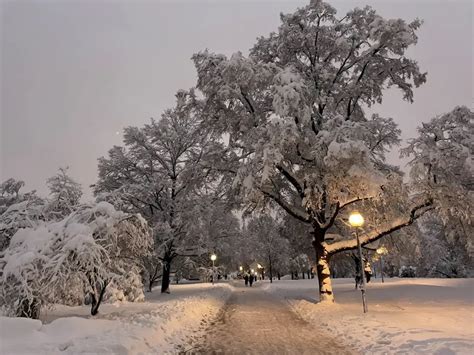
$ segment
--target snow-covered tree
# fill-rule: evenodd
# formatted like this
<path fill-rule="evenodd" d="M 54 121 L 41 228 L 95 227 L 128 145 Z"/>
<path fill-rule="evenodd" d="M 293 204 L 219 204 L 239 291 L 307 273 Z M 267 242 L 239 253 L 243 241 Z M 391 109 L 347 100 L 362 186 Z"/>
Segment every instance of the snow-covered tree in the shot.
<path fill-rule="evenodd" d="M 392 119 L 377 115 L 367 116 L 362 108 L 382 101 L 384 90 L 389 87 L 398 88 L 406 101 L 413 101 L 413 88 L 425 83 L 426 75 L 421 72 L 416 62 L 405 55 L 406 50 L 417 42 L 416 31 L 422 23 L 418 20 L 408 23 L 400 19 L 385 19 L 369 7 L 355 9 L 340 17 L 336 17 L 336 10 L 326 3 L 317 0 L 291 14 L 281 16 L 282 23 L 277 32 L 258 39 L 248 58 L 237 52 L 230 57 L 205 51 L 193 56 L 198 76 L 198 87 L 205 99 L 205 117 L 213 133 L 229 138 L 220 164 L 227 163 L 228 169 L 236 173 L 235 185 L 250 205 L 259 206 L 273 201 L 289 214 L 312 228 L 311 238 L 317 255 L 317 269 L 321 300 L 333 301 L 329 262 L 332 254 L 357 248 L 355 238 L 344 238 L 351 233 L 344 221 L 352 209 L 359 208 L 368 221 L 361 239 L 363 244 L 370 243 L 414 222 L 429 207 L 429 200 L 407 201 L 400 174 L 397 169 L 385 163 L 384 155 L 388 149 L 399 143 L 399 131 Z"/>
<path fill-rule="evenodd" d="M 15 203 L 21 202 L 23 199 L 20 193 L 21 188 L 25 185 L 24 181 L 10 178 L 0 184 L 0 213 L 2 213 L 11 205 Z"/>
<path fill-rule="evenodd" d="M 419 276 L 455 278 L 471 276 L 474 271 L 473 259 L 466 248 L 465 240 L 458 238 L 453 238 L 453 234 L 448 225 L 446 225 L 437 213 L 431 213 L 425 216 L 419 221 L 421 233 L 421 257 L 416 264 Z"/>
<path fill-rule="evenodd" d="M 58 173 L 47 180 L 47 184 L 50 191 L 50 199 L 47 207 L 47 211 L 51 216 L 52 219 L 60 219 L 68 215 L 75 210 L 75 209 L 79 204 L 82 194 L 82 190 L 81 185 L 68 175 L 68 167 L 58 169 Z"/>
<path fill-rule="evenodd" d="M 186 91 L 177 92 L 177 103 L 175 108 L 166 110 L 159 121 L 154 120 L 142 127 L 127 127 L 124 133 L 124 147 L 115 146 L 109 152 L 108 158 L 99 158 L 99 180 L 95 186 L 95 193 L 127 211 L 141 213 L 153 229 L 154 233 L 156 257 L 150 264 L 150 275 L 162 279 L 161 292 L 169 292 L 171 265 L 174 258 L 187 252 L 195 246 L 193 236 L 189 233 L 191 225 L 195 223 L 190 212 L 199 198 L 199 194 L 216 181 L 207 164 L 203 164 L 208 153 L 214 149 L 214 143 L 203 129 L 200 119 L 201 107 L 193 91 Z M 157 265 L 162 265 L 162 275 L 157 274 Z"/>
<path fill-rule="evenodd" d="M 290 259 L 290 267 L 292 271 L 294 270 L 297 277 L 299 272 L 302 274 L 302 278 L 304 279 L 304 275 L 311 269 L 311 263 L 309 258 L 307 254 L 303 253 L 301 253 Z"/>
<path fill-rule="evenodd" d="M 35 191 L 24 193 L 20 192 L 25 182 L 11 178 L 0 184 L 0 251 L 4 250 L 9 244 L 11 237 L 21 228 L 31 228 L 36 226 L 40 221 L 45 219 L 45 200 L 36 195 Z"/>
<path fill-rule="evenodd" d="M 445 263 L 455 263 L 454 258 L 459 263 L 468 263 L 472 266 L 474 255 L 474 226 L 472 222 L 472 213 L 474 206 L 474 113 L 465 106 L 455 108 L 450 112 L 436 117 L 418 128 L 418 136 L 410 141 L 408 146 L 402 150 L 402 155 L 410 157 L 411 170 L 410 174 L 415 191 L 421 195 L 427 196 L 432 199 L 435 210 L 430 213 L 432 217 L 421 220 L 421 228 L 425 237 L 434 240 L 439 244 L 445 246 L 444 254 Z M 457 272 L 443 271 L 444 274 L 453 274 Z M 458 252 L 454 253 L 455 248 Z"/>
<path fill-rule="evenodd" d="M 41 307 L 56 303 L 63 303 L 73 299 L 89 297 L 92 305 L 91 314 L 95 316 L 104 297 L 107 285 L 111 284 L 115 288 L 129 294 L 129 300 L 136 300 L 138 294 L 143 292 L 139 276 L 142 261 L 151 247 L 152 241 L 146 221 L 138 215 L 132 215 L 117 211 L 108 203 L 102 202 L 92 205 L 82 205 L 74 212 L 58 222 L 45 222 L 33 228 L 26 228 L 18 230 L 11 240 L 10 246 L 0 255 L 0 284 L 2 302 L 13 315 L 38 318 Z"/>
<path fill-rule="evenodd" d="M 195 244 L 200 246 L 200 254 L 205 255 L 207 260 L 210 253 L 216 253 L 219 257 L 221 263 L 225 260 L 229 262 L 235 261 L 234 255 L 237 247 L 241 240 L 241 233 L 239 221 L 231 209 L 232 205 L 217 195 L 200 196 L 200 197 L 190 214 L 195 221 L 190 227 L 189 233 L 193 235 L 195 240 Z"/>
<path fill-rule="evenodd" d="M 246 225 L 246 229 L 252 241 L 252 245 L 255 251 L 255 258 L 261 265 L 265 267 L 265 271 L 269 277 L 271 282 L 273 282 L 273 278 L 281 269 L 282 265 L 286 262 L 289 257 L 289 241 L 280 234 L 280 225 L 278 221 L 268 215 L 262 215 L 251 218 Z"/>

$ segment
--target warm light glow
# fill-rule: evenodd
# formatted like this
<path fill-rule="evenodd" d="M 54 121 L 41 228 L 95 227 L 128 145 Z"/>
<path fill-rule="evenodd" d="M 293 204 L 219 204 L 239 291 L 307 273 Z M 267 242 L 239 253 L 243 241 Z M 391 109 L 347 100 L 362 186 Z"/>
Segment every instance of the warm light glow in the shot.
<path fill-rule="evenodd" d="M 240 271 L 243 271 L 243 267 L 241 265 L 239 268 Z"/>
<path fill-rule="evenodd" d="M 217 259 L 217 256 L 214 254 L 211 255 L 211 260 L 214 261 Z"/>
<path fill-rule="evenodd" d="M 264 268 L 259 264 L 257 264 L 257 266 L 259 269 Z"/>
<path fill-rule="evenodd" d="M 254 273 L 255 272 L 254 269 L 251 269 L 251 273 Z"/>
<path fill-rule="evenodd" d="M 382 247 L 377 248 L 376 253 L 380 255 L 384 255 L 388 254 L 388 252 L 387 248 L 382 246 Z"/>
<path fill-rule="evenodd" d="M 349 219 L 349 223 L 350 223 L 352 227 L 361 227 L 364 223 L 364 219 L 362 215 L 358 212 L 354 212 L 350 214 Z"/>

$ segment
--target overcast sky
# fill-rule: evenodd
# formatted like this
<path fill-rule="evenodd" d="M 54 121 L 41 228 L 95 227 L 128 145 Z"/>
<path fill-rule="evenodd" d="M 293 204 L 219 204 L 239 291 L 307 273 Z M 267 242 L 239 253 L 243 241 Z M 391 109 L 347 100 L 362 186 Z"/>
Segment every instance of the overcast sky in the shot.
<path fill-rule="evenodd" d="M 2 13 L 1 24 L 1 73 L 0 180 L 13 177 L 25 180 L 29 189 L 37 189 L 42 195 L 46 193 L 45 180 L 56 172 L 59 166 L 70 166 L 73 177 L 86 187 L 95 182 L 97 175 L 97 158 L 106 154 L 113 145 L 121 143 L 121 136 L 115 133 L 130 125 L 141 125 L 152 117 L 160 117 L 161 111 L 174 105 L 174 93 L 181 88 L 189 88 L 195 84 L 195 71 L 190 58 L 193 53 L 208 48 L 213 51 L 229 54 L 239 50 L 246 53 L 257 37 L 276 30 L 279 23 L 279 13 L 292 11 L 310 1 L 243 1 L 233 0 L 142 1 L 0 1 Z M 473 11 L 471 0 L 338 0 L 330 2 L 342 13 L 356 6 L 372 5 L 383 17 L 399 17 L 409 20 L 419 17 L 425 21 L 419 33 L 419 43 L 409 54 L 419 61 L 422 70 L 428 72 L 428 82 L 415 92 L 415 104 L 402 102 L 400 93 L 389 92 L 377 111 L 384 115 L 391 116 L 399 123 L 405 138 L 414 136 L 416 127 L 422 121 L 450 110 L 457 105 L 473 106 Z M 393 153 L 390 158 L 395 161 L 398 153 Z"/>

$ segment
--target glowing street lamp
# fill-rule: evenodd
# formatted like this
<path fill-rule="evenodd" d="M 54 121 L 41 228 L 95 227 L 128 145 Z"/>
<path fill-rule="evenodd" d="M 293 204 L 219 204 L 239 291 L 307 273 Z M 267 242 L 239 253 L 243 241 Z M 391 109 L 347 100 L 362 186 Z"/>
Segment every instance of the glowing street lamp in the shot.
<path fill-rule="evenodd" d="M 261 279 L 263 280 L 265 279 L 264 268 L 261 264 L 260 265 L 258 262 L 257 267 L 259 270 L 261 275 Z"/>
<path fill-rule="evenodd" d="M 359 239 L 358 228 L 362 227 L 364 223 L 364 218 L 360 213 L 355 211 L 350 214 L 349 218 L 349 222 L 351 226 L 355 228 L 356 237 L 358 250 L 359 254 L 360 264 L 360 268 L 362 283 L 361 289 L 363 306 L 364 313 L 368 312 L 366 297 L 366 284 L 364 272 L 364 262 L 363 260 L 361 244 Z"/>
<path fill-rule="evenodd" d="M 239 269 L 239 271 L 243 271 L 243 266 L 240 266 Z"/>
<path fill-rule="evenodd" d="M 349 219 L 349 223 L 350 223 L 352 227 L 359 227 L 363 226 L 364 223 L 364 219 L 362 215 L 358 212 L 354 212 L 350 214 Z"/>
<path fill-rule="evenodd" d="M 384 283 L 383 266 L 383 255 L 387 255 L 388 254 L 388 250 L 384 247 L 383 246 L 376 249 L 376 253 L 380 256 L 380 270 L 382 279 L 382 283 Z"/>
<path fill-rule="evenodd" d="M 212 262 L 213 271 L 212 280 L 212 284 L 214 284 L 215 272 L 215 261 L 217 258 L 218 257 L 214 254 L 212 254 L 210 258 Z"/>

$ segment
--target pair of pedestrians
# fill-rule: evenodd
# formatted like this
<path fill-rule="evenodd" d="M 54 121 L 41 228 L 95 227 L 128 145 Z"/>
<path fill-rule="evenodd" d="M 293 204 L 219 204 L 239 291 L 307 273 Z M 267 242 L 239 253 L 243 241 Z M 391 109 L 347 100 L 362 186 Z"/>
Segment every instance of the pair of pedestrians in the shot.
<path fill-rule="evenodd" d="M 256 278 L 254 278 L 254 275 L 247 273 L 246 272 L 244 276 L 245 286 L 251 285 L 250 286 L 251 288 L 253 283 L 255 279 L 256 281 Z"/>

